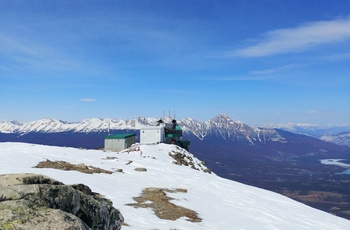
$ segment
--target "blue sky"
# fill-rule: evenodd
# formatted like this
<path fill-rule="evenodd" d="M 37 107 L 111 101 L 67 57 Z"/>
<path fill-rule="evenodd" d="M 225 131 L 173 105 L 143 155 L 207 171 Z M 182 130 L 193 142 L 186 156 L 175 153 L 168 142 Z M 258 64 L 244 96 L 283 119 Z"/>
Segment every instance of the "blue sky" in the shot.
<path fill-rule="evenodd" d="M 159 117 L 175 110 L 177 119 L 189 117 L 204 121 L 222 113 L 248 124 L 283 123 L 350 124 L 350 2 L 346 0 L 262 0 L 258 1 L 240 0 L 223 1 L 219 0 L 154 0 L 72 1 L 68 0 L 38 1 L 17 0 L 0 2 L 0 121 L 16 120 L 29 121 L 45 118 L 53 118 L 68 121 L 78 121 L 91 117 L 132 119 L 139 116 L 150 117 Z"/>

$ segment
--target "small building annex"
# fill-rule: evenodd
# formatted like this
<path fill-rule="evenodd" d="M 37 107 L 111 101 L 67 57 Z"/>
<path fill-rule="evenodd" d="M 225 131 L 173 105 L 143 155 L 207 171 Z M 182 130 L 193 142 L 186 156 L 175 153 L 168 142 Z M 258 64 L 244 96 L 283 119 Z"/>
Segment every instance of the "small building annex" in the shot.
<path fill-rule="evenodd" d="M 161 143 L 165 142 L 165 132 L 163 124 L 158 126 L 145 126 L 140 129 L 140 143 L 144 144 L 147 143 Z"/>
<path fill-rule="evenodd" d="M 104 142 L 104 149 L 107 150 L 112 151 L 116 151 L 118 152 L 128 148 L 133 144 L 136 142 L 136 134 L 115 134 L 113 135 L 109 135 L 105 137 Z"/>

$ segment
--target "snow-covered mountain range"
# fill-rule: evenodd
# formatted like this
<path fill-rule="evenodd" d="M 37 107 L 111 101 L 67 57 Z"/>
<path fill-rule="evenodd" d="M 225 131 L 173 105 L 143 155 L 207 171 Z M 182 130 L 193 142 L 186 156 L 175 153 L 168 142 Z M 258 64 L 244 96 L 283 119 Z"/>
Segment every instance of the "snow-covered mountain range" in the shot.
<path fill-rule="evenodd" d="M 220 135 L 226 139 L 245 139 L 252 142 L 257 141 L 262 141 L 270 140 L 277 137 L 273 129 L 280 129 L 299 134 L 312 136 L 318 138 L 327 135 L 337 135 L 346 132 L 350 132 L 350 126 L 336 126 L 330 125 L 326 126 L 322 126 L 311 124 L 296 124 L 292 123 L 282 124 L 273 124 L 263 125 L 261 128 L 250 126 L 238 121 L 234 121 L 228 116 L 224 114 L 220 114 L 212 119 L 202 122 L 192 118 L 186 118 L 179 121 L 178 122 L 185 132 L 190 132 L 200 139 L 204 139 L 207 135 L 211 134 Z M 106 119 L 96 118 L 85 119 L 79 122 L 70 122 L 48 118 L 30 122 L 12 121 L 6 121 L 0 122 L 0 133 L 23 133 L 36 132 L 52 133 L 59 132 L 81 132 L 85 133 L 106 131 L 111 130 L 138 129 L 145 125 L 156 125 L 159 118 L 152 118 L 136 117 L 138 118 L 125 120 L 119 118 L 115 119 L 105 118 Z M 164 122 L 172 122 L 172 117 L 163 117 Z"/>
<path fill-rule="evenodd" d="M 187 118 L 177 121 L 185 133 L 193 135 L 202 140 L 210 135 L 219 136 L 227 140 L 242 142 L 247 142 L 252 144 L 259 143 L 265 143 L 268 141 L 276 141 L 283 142 L 286 140 L 274 129 L 280 129 L 299 134 L 315 137 L 323 140 L 341 145 L 345 145 L 350 146 L 350 136 L 345 133 L 350 132 L 350 126 L 321 126 L 309 124 L 295 124 L 291 123 L 283 124 L 271 124 L 262 126 L 262 128 L 258 127 L 250 126 L 238 121 L 234 121 L 225 114 L 221 114 L 213 118 L 203 122 L 192 118 Z M 156 125 L 159 118 L 152 118 L 136 117 L 138 118 L 125 120 L 119 118 L 115 119 L 105 118 L 106 119 L 97 118 L 85 119 L 79 122 L 70 122 L 53 119 L 42 119 L 30 122 L 12 121 L 6 121 L 0 122 L 0 133 L 15 133 L 24 134 L 33 132 L 42 133 L 48 133 L 71 132 L 79 133 L 102 132 L 108 132 L 108 130 L 136 130 L 146 125 Z M 172 122 L 172 117 L 163 117 L 164 122 Z"/>
<path fill-rule="evenodd" d="M 103 119 L 99 118 L 85 119 L 80 122 L 68 122 L 52 119 L 43 119 L 26 123 L 24 122 L 15 121 L 1 122 L 0 125 L 0 133 L 18 133 L 23 134 L 33 132 L 47 133 L 68 132 L 83 132 L 87 133 L 92 132 L 99 132 L 111 130 L 138 129 L 146 125 L 156 125 L 159 118 L 147 118 L 139 117 L 137 118 L 128 120 L 116 119 Z M 279 135 L 274 129 L 260 128 L 249 126 L 240 122 L 233 121 L 231 118 L 224 114 L 221 114 L 207 121 L 203 122 L 190 118 L 188 118 L 178 121 L 184 132 L 192 134 L 202 140 L 209 135 L 221 136 L 225 139 L 253 143 L 260 142 L 264 143 L 267 141 L 278 141 L 283 142 L 284 138 Z M 161 118 L 166 122 L 171 122 L 173 118 L 167 117 Z"/>
<path fill-rule="evenodd" d="M 335 134 L 327 134 L 323 135 L 320 139 L 325 141 L 335 143 L 341 145 L 346 145 L 350 147 L 350 132 L 341 132 L 343 133 Z"/>
<path fill-rule="evenodd" d="M 324 135 L 327 134 L 333 134 L 331 135 L 338 134 L 344 132 L 350 131 L 350 126 L 346 125 L 326 125 L 306 124 L 302 124 L 289 123 L 285 124 L 271 124 L 263 125 L 263 127 L 268 128 L 273 128 L 280 129 L 300 134 L 313 136 L 319 138 Z"/>
<path fill-rule="evenodd" d="M 192 230 L 211 230 L 234 229 L 240 230 L 273 229 L 293 230 L 297 229 L 312 230 L 350 230 L 350 221 L 307 206 L 279 194 L 218 177 L 216 174 L 203 172 L 206 170 L 195 170 L 189 166 L 174 164 L 172 155 L 179 154 L 183 155 L 185 160 L 190 160 L 196 168 L 205 168 L 199 159 L 195 158 L 192 154 L 176 146 L 164 144 L 154 145 L 141 145 L 128 151 L 118 153 L 99 150 L 85 150 L 70 148 L 6 142 L 8 143 L 0 143 L 0 174 L 19 173 L 32 173 L 45 175 L 67 184 L 74 184 L 81 183 L 90 187 L 93 191 L 101 194 L 113 201 L 113 206 L 120 210 L 125 220 L 123 229 L 130 229 L 145 230 L 154 229 L 167 230 L 171 229 Z M 76 171 L 63 171 L 58 169 L 33 167 L 40 162 L 48 160 L 53 161 L 64 161 L 73 164 L 91 166 L 113 172 L 109 174 L 99 173 L 89 174 Z M 192 214 L 171 220 L 157 212 L 158 206 L 167 208 L 161 212 L 177 212 L 183 208 Z M 152 198 L 144 196 L 145 191 L 151 192 L 156 191 Z M 144 171 L 136 171 L 137 168 L 144 168 Z"/>
<path fill-rule="evenodd" d="M 318 138 L 325 141 L 334 143 L 340 145 L 345 145 L 350 146 L 350 135 L 347 133 L 350 133 L 350 126 L 346 125 L 326 125 L 320 126 L 322 125 L 308 124 L 300 124 L 289 123 L 285 124 L 274 124 L 264 125 L 263 127 L 275 129 L 280 129 L 299 134 L 306 135 Z"/>

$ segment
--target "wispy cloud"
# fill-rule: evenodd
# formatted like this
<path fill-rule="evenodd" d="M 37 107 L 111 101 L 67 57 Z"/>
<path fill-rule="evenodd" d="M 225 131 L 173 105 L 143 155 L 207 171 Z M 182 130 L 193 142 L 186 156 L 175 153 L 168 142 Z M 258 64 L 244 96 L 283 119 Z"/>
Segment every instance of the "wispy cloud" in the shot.
<path fill-rule="evenodd" d="M 273 55 L 292 52 L 300 52 L 319 45 L 335 43 L 350 39 L 350 17 L 343 19 L 339 19 L 328 21 L 319 21 L 307 23 L 294 28 L 279 29 L 265 33 L 260 41 L 253 45 L 230 53 L 231 56 L 242 57 L 260 57 Z"/>
<path fill-rule="evenodd" d="M 286 71 L 290 71 L 294 69 L 297 69 L 302 68 L 307 66 L 307 64 L 300 64 L 296 63 L 294 64 L 284 65 L 266 69 L 256 70 L 251 71 L 245 74 L 244 74 L 237 76 L 214 76 L 206 78 L 205 79 L 205 80 L 218 81 L 260 81 L 272 79 L 277 77 L 277 74 L 282 73 Z"/>
<path fill-rule="evenodd" d="M 93 102 L 98 101 L 96 99 L 92 98 L 84 98 L 80 99 L 80 101 L 85 102 Z"/>
<path fill-rule="evenodd" d="M 12 35 L 5 35 L 0 33 L 0 55 L 3 55 L 7 61 L 7 66 L 0 66 L 1 70 L 9 72 L 23 72 L 25 71 L 51 74 L 54 73 L 80 73 L 91 74 L 100 72 L 100 68 L 94 64 L 92 68 L 91 63 L 85 63 L 83 62 L 73 55 L 57 47 L 52 46 L 49 44 L 40 44 L 40 43 L 30 39 L 23 39 L 18 36 Z M 66 76 L 62 74 L 59 76 Z"/>
<path fill-rule="evenodd" d="M 310 110 L 305 112 L 308 114 L 320 114 L 323 112 L 315 110 L 314 110 Z"/>
<path fill-rule="evenodd" d="M 6 35 L 0 34 L 0 53 L 4 53 L 12 56 L 19 55 L 24 56 L 22 55 L 33 57 L 39 57 L 45 55 L 46 55 L 51 52 L 50 50 L 42 46 L 39 46 L 24 40 Z"/>
<path fill-rule="evenodd" d="M 249 72 L 249 74 L 254 75 L 263 75 L 274 74 L 286 71 L 290 71 L 289 70 L 302 68 L 307 66 L 307 64 L 299 64 L 295 63 L 297 64 L 292 64 L 280 66 L 268 69 L 258 70 L 256 70 Z"/>
<path fill-rule="evenodd" d="M 337 113 L 333 110 L 309 110 L 305 112 L 305 114 L 312 115 L 326 115 L 335 114 Z"/>
<path fill-rule="evenodd" d="M 164 89 L 163 92 L 167 94 L 172 94 L 176 95 L 174 94 L 183 95 L 199 95 L 200 93 L 194 90 L 178 89 Z"/>
<path fill-rule="evenodd" d="M 204 78 L 204 80 L 215 81 L 259 81 L 266 80 L 270 78 L 269 76 L 258 76 L 248 75 L 246 76 L 243 75 L 239 76 L 216 76 Z"/>
<path fill-rule="evenodd" d="M 337 53 L 339 54 L 334 54 L 327 57 L 326 58 L 326 59 L 331 60 L 339 60 L 350 59 L 350 53 Z"/>

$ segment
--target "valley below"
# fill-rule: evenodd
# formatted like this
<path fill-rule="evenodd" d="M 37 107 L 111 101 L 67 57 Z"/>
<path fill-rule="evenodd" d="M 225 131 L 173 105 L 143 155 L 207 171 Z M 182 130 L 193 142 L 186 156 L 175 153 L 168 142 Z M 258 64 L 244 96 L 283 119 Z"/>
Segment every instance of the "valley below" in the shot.
<path fill-rule="evenodd" d="M 313 207 L 345 218 L 350 219 L 350 182 L 349 175 L 336 174 L 344 169 L 331 165 L 327 166 L 321 165 L 318 166 L 315 160 L 315 165 L 307 164 L 300 162 L 291 162 L 277 163 L 266 160 L 254 161 L 251 162 L 243 161 L 237 161 L 234 167 L 220 168 L 218 167 L 212 168 L 217 174 L 230 179 L 276 192 L 296 200 Z"/>
<path fill-rule="evenodd" d="M 349 159 L 350 155 L 349 148 L 334 145 L 331 150 L 327 147 L 319 149 L 312 147 L 314 145 L 318 146 L 318 140 L 314 139 L 312 142 L 302 148 L 298 147 L 301 143 L 289 143 L 290 150 L 281 144 L 277 143 L 254 146 L 248 145 L 239 145 L 231 143 L 222 143 L 215 148 L 210 144 L 200 146 L 193 143 L 192 151 L 198 158 L 206 160 L 208 166 L 217 174 L 222 177 L 279 193 L 310 206 L 350 220 L 350 174 L 342 174 L 345 169 L 338 165 L 322 164 L 320 159 L 324 159 L 331 155 L 345 159 Z"/>

